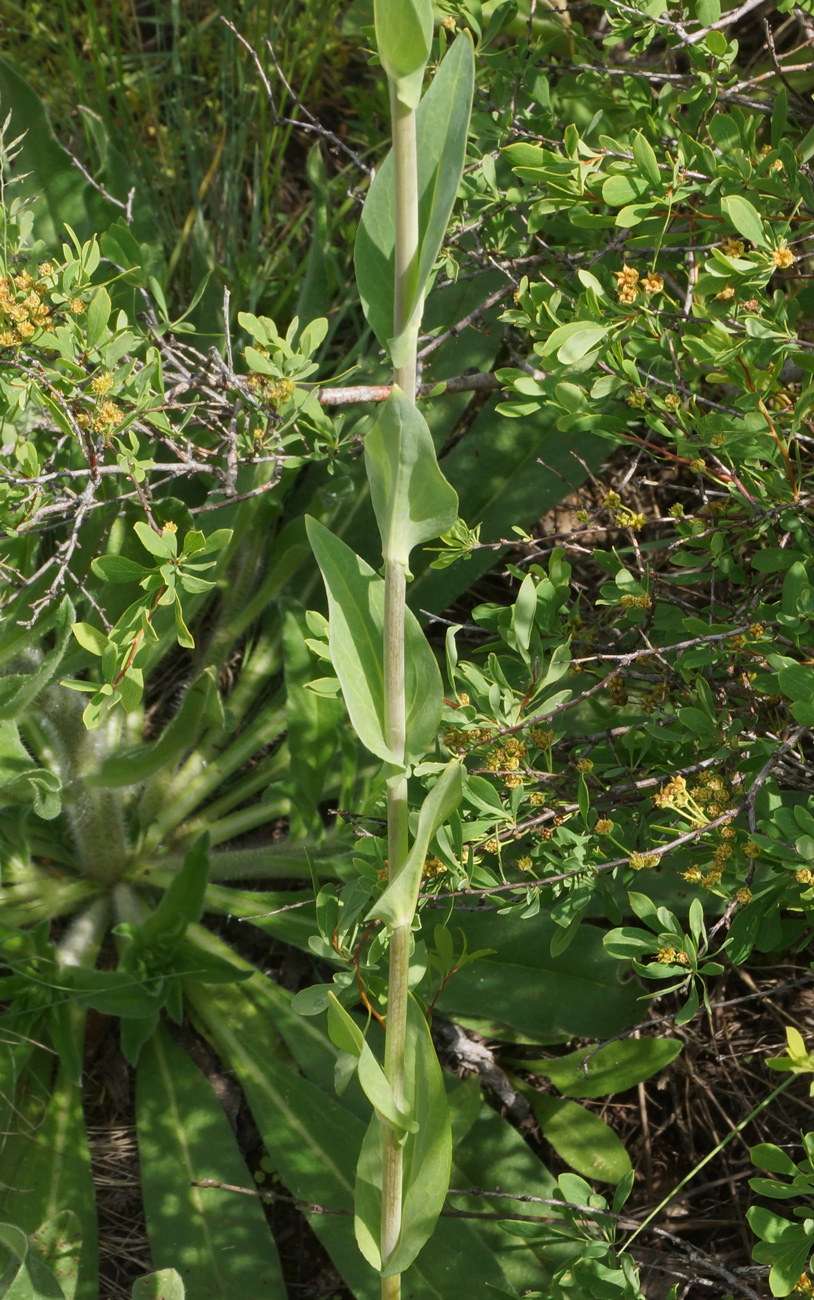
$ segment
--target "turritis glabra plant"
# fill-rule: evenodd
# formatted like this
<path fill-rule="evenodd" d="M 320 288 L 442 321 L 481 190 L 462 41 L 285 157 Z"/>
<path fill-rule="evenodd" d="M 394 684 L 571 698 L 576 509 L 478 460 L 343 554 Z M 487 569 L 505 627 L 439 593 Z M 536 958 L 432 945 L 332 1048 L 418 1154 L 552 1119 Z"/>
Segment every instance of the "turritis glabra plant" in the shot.
<path fill-rule="evenodd" d="M 327 994 L 330 1033 L 341 1054 L 339 1075 L 346 1079 L 355 1068 L 374 1112 L 356 1168 L 355 1233 L 364 1256 L 381 1275 L 383 1300 L 398 1300 L 402 1275 L 431 1235 L 448 1189 L 452 1144 L 443 1080 L 423 1009 L 409 991 L 411 934 L 424 862 L 432 837 L 460 803 L 463 767 L 458 759 L 424 767 L 440 774 L 413 818 L 408 808 L 408 779 L 434 747 L 442 709 L 442 681 L 435 657 L 405 599 L 412 549 L 450 530 L 457 517 L 457 495 L 440 471 L 428 426 L 416 405 L 417 342 L 425 296 L 462 176 L 474 83 L 474 53 L 470 34 L 461 33 L 448 50 L 426 94 L 421 91 L 434 33 L 431 0 L 376 0 L 375 27 L 379 56 L 389 82 L 393 145 L 369 189 L 354 253 L 358 285 L 365 314 L 380 343 L 388 350 L 394 368 L 394 387 L 365 443 L 366 471 L 382 545 L 383 578 L 319 522 L 310 519 L 307 530 L 328 593 L 330 654 L 353 726 L 365 747 L 385 763 L 387 772 L 388 884 L 367 918 L 380 923 L 390 942 L 384 1065 L 379 1064 L 359 1027 L 331 993 Z"/>

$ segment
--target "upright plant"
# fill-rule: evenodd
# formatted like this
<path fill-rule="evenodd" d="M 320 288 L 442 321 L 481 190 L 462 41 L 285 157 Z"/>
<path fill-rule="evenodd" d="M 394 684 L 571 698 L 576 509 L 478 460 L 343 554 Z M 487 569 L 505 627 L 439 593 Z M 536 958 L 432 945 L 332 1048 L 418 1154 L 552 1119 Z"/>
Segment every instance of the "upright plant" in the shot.
<path fill-rule="evenodd" d="M 376 0 L 375 27 L 379 55 L 389 82 L 393 144 L 367 195 L 356 246 L 357 280 L 366 317 L 394 364 L 394 387 L 364 445 L 366 470 L 382 545 L 383 578 L 319 523 L 309 520 L 308 533 L 327 588 L 330 618 L 329 649 L 353 725 L 364 745 L 387 765 L 387 884 L 367 918 L 386 927 L 390 952 L 383 1071 L 354 1021 L 330 993 L 329 1028 L 336 1046 L 357 1060 L 360 1082 L 375 1110 L 356 1169 L 356 1236 L 363 1254 L 382 1276 L 382 1300 L 397 1300 L 401 1293 L 400 1278 L 432 1232 L 447 1191 L 452 1145 L 443 1081 L 423 1011 L 409 991 L 411 933 L 424 861 L 433 835 L 461 801 L 463 764 L 456 758 L 446 764 L 422 804 L 410 837 L 408 777 L 434 745 L 442 712 L 442 681 L 435 657 L 405 601 L 411 549 L 448 531 L 457 519 L 457 495 L 440 471 L 428 426 L 416 405 L 417 341 L 425 297 L 462 175 L 474 83 L 474 52 L 468 32 L 456 37 L 424 98 L 421 89 L 434 38 L 431 0 Z"/>

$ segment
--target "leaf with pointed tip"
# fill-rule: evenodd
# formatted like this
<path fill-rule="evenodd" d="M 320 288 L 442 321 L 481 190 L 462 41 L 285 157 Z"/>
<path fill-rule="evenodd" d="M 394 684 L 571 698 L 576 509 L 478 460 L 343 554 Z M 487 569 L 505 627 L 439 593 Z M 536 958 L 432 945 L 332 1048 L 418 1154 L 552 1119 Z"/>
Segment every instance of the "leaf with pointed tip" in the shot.
<path fill-rule="evenodd" d="M 402 869 L 377 901 L 368 915 L 368 920 L 379 919 L 392 928 L 411 924 L 415 910 L 422 873 L 430 842 L 438 829 L 456 809 L 461 800 L 463 792 L 463 767 L 458 759 L 450 761 L 439 780 L 426 797 L 420 811 L 416 837 Z"/>
<path fill-rule="evenodd" d="M 401 564 L 409 576 L 410 552 L 415 546 L 440 536 L 456 522 L 458 506 L 457 495 L 440 470 L 430 432 L 423 415 L 398 387 L 394 386 L 365 441 L 365 458 L 372 500 L 381 538 L 384 561 Z"/>
<path fill-rule="evenodd" d="M 366 748 L 388 763 L 398 764 L 386 741 L 384 724 L 383 624 L 384 612 L 384 583 L 362 559 L 321 524 L 309 516 L 306 520 L 307 532 L 327 589 L 330 617 L 329 645 L 331 657 L 353 726 Z M 443 691 L 439 667 L 414 615 L 408 609 L 405 621 L 405 676 L 407 751 L 407 763 L 422 757 L 435 741 L 442 707 Z"/>
<path fill-rule="evenodd" d="M 474 50 L 469 32 L 461 32 L 449 50 L 416 112 L 420 247 L 406 312 L 408 323 L 398 338 L 394 338 L 394 278 L 395 204 L 393 155 L 391 151 L 378 171 L 369 189 L 356 239 L 355 260 L 357 283 L 365 314 L 381 345 L 389 349 L 394 366 L 400 365 L 419 329 L 425 290 L 444 238 L 463 170 L 474 83 Z"/>

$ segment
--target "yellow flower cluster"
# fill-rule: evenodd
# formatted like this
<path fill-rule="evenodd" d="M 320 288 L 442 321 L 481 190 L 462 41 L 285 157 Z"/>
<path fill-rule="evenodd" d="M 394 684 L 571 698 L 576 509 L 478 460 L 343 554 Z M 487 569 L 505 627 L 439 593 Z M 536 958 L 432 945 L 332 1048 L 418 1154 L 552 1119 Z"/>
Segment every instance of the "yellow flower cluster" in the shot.
<path fill-rule="evenodd" d="M 438 857 L 431 855 L 426 858 L 422 871 L 422 878 L 427 879 L 433 879 L 446 873 L 447 867 L 445 863 Z"/>
<path fill-rule="evenodd" d="M 659 855 L 654 853 L 645 854 L 643 855 L 637 852 L 633 852 L 628 859 L 629 866 L 634 870 L 638 871 L 647 868 L 651 868 L 657 866 L 659 862 Z"/>
<path fill-rule="evenodd" d="M 795 259 L 794 255 L 788 247 L 784 245 L 773 251 L 772 258 L 775 266 L 779 269 L 786 269 L 793 265 Z"/>
<path fill-rule="evenodd" d="M 685 965 L 689 964 L 689 959 L 686 953 L 682 950 L 677 950 L 673 947 L 667 946 L 659 948 L 657 956 L 657 961 L 662 964 L 676 964 Z"/>
<path fill-rule="evenodd" d="M 647 272 L 644 276 L 640 278 L 639 272 L 631 266 L 625 265 L 616 274 L 618 299 L 621 303 L 629 305 L 635 302 L 640 288 L 644 293 L 649 295 L 662 292 L 664 288 L 664 282 L 662 276 L 654 271 Z"/>
<path fill-rule="evenodd" d="M 265 401 L 275 407 L 284 403 L 292 397 L 296 387 L 293 380 L 286 378 L 276 378 L 264 375 L 252 374 L 248 380 L 249 386 Z"/>
<path fill-rule="evenodd" d="M 35 281 L 28 272 L 24 271 L 10 278 L 0 277 L 0 347 L 18 346 L 33 335 L 39 329 L 52 330 L 53 326 L 50 320 L 50 309 L 42 299 L 48 287 L 43 281 Z"/>

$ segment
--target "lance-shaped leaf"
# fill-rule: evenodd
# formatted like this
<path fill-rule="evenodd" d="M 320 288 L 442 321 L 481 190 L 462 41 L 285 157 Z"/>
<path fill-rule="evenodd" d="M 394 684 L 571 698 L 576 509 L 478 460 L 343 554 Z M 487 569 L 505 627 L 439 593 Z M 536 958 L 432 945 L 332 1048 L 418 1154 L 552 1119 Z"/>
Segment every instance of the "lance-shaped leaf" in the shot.
<path fill-rule="evenodd" d="M 383 631 L 384 603 L 384 582 L 360 557 L 313 518 L 306 519 L 307 532 L 324 580 L 328 597 L 330 620 L 329 645 L 332 660 L 353 726 L 366 748 L 389 764 L 397 761 L 386 742 L 384 724 Z M 408 609 L 405 624 L 405 685 L 407 728 L 407 763 L 423 756 L 435 740 L 442 707 L 443 688 L 437 662 L 414 615 Z"/>
<path fill-rule="evenodd" d="M 395 206 L 394 174 L 392 153 L 387 156 L 370 187 L 363 210 L 355 247 L 356 278 L 364 312 L 381 345 L 389 349 L 394 365 L 399 365 L 411 338 L 418 331 L 426 287 L 445 234 L 463 170 L 474 83 L 474 53 L 471 38 L 465 31 L 456 38 L 416 112 L 420 247 L 412 300 L 407 307 L 408 324 L 398 338 L 393 337 Z"/>
<path fill-rule="evenodd" d="M 409 556 L 413 547 L 440 535 L 452 527 L 457 516 L 458 497 L 439 467 L 430 431 L 422 414 L 397 386 L 381 408 L 375 424 L 365 441 L 365 459 L 372 501 L 381 537 L 384 561 L 402 564 L 409 576 Z"/>
<path fill-rule="evenodd" d="M 368 915 L 368 920 L 379 919 L 392 928 L 411 924 L 415 910 L 422 873 L 430 843 L 437 830 L 449 817 L 459 804 L 463 794 L 463 767 L 458 759 L 450 761 L 439 780 L 426 797 L 421 807 L 415 840 L 402 869 L 378 900 Z"/>
<path fill-rule="evenodd" d="M 409 108 L 416 109 L 420 99 L 423 76 L 431 49 L 433 30 L 433 14 L 431 0 L 374 0 L 374 17 L 377 46 L 382 65 L 401 102 Z"/>
<path fill-rule="evenodd" d="M 56 628 L 55 643 L 36 667 L 29 666 L 29 671 L 0 678 L 0 719 L 11 719 L 19 715 L 53 677 L 63 657 L 70 640 L 75 611 L 70 599 L 66 595 L 59 605 L 54 620 Z M 36 629 L 40 635 L 49 628 L 50 623 Z"/>
<path fill-rule="evenodd" d="M 360 1085 L 379 1116 L 389 1124 L 400 1134 L 416 1131 L 417 1125 L 407 1112 L 397 1106 L 391 1086 L 368 1044 L 361 1030 L 333 993 L 328 992 L 328 1026 L 331 1040 L 342 1053 L 356 1058 Z"/>
<path fill-rule="evenodd" d="M 162 1026 L 145 1049 L 137 1074 L 136 1114 L 147 1230 L 153 1262 L 165 1270 L 176 1264 L 185 1279 L 190 1296 L 198 1300 L 282 1300 L 286 1294 L 278 1254 L 260 1202 L 249 1198 L 239 1198 L 217 1188 L 202 1188 L 194 1184 L 210 1179 L 243 1187 L 252 1181 L 221 1103 L 200 1072 Z M 144 1291 L 144 1295 L 169 1299 L 176 1294 L 171 1290 Z"/>
<path fill-rule="evenodd" d="M 452 1150 L 452 1135 L 443 1076 L 424 1015 L 413 997 L 408 997 L 404 1074 L 406 1103 L 417 1122 L 417 1129 L 406 1138 L 403 1157 L 402 1226 L 395 1250 L 383 1269 L 379 1246 L 381 1214 L 382 1159 L 380 1130 L 375 1120 L 367 1130 L 358 1162 L 355 1202 L 355 1226 L 358 1245 L 366 1259 L 386 1277 L 406 1271 L 432 1234 L 443 1206 L 449 1184 Z"/>

